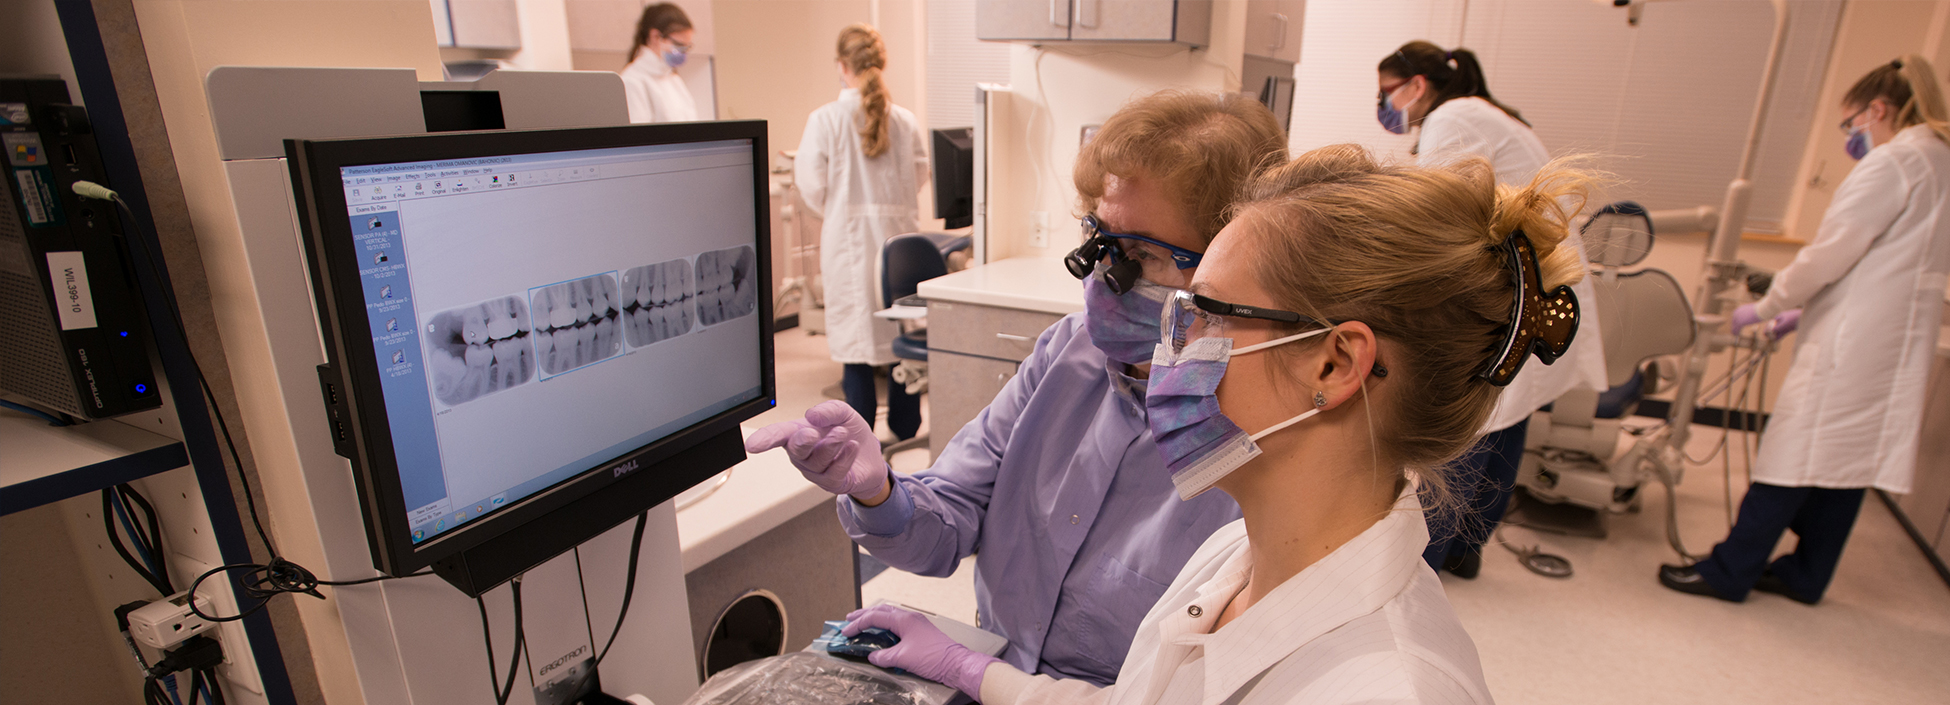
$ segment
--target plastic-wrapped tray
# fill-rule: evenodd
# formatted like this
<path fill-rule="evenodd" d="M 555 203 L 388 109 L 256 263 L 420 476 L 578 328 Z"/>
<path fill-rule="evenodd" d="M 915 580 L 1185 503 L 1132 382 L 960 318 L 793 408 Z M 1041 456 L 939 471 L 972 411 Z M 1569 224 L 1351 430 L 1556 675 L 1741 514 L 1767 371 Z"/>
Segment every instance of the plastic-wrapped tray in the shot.
<path fill-rule="evenodd" d="M 851 662 L 819 653 L 802 651 L 746 662 L 715 674 L 687 701 L 685 705 L 946 705 L 957 698 L 958 692 L 946 686 L 912 676 L 896 675 L 868 664 Z"/>

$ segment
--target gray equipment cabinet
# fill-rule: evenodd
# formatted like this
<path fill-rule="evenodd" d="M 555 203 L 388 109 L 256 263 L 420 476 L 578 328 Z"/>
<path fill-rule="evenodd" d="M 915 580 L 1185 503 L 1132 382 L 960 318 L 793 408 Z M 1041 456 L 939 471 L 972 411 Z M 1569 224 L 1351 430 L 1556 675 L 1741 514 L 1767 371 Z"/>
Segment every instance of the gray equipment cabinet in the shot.
<path fill-rule="evenodd" d="M 1073 41 L 1164 42 L 1203 46 L 1209 43 L 1212 12 L 1212 0 L 976 0 L 976 37 L 981 40 L 1034 42 Z"/>
<path fill-rule="evenodd" d="M 1058 314 L 969 303 L 929 300 L 929 405 L 931 458 L 938 457 L 954 435 L 985 408 L 1016 373 L 1021 362 L 1033 351 L 1038 335 L 1061 318 Z"/>

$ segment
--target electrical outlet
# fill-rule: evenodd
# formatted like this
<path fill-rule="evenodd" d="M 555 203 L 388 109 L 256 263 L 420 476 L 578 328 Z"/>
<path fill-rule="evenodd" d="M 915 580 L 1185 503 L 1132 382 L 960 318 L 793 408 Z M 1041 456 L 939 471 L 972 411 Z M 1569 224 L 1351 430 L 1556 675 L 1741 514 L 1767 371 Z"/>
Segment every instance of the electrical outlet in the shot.
<path fill-rule="evenodd" d="M 1047 248 L 1049 244 L 1048 236 L 1049 232 L 1049 215 L 1047 211 L 1030 212 L 1031 222 L 1029 246 L 1033 248 Z"/>
<path fill-rule="evenodd" d="M 129 613 L 128 618 L 130 633 L 144 644 L 160 649 L 169 648 L 193 636 L 209 630 L 214 624 L 196 615 L 190 608 L 189 592 L 185 591 L 156 601 Z M 199 596 L 196 601 L 196 609 L 206 614 L 212 614 L 213 604 L 207 597 Z"/>
<path fill-rule="evenodd" d="M 223 646 L 224 662 L 219 668 L 220 675 L 227 681 L 253 693 L 263 695 L 264 689 L 242 620 L 219 623 L 209 636 L 217 638 Z M 198 608 L 208 615 L 223 616 L 239 614 L 233 586 L 235 572 L 227 572 L 204 581 L 198 590 L 199 603 Z M 174 553 L 171 567 L 179 575 L 200 575 L 217 567 L 180 553 Z M 288 596 L 273 599 L 293 599 Z"/>

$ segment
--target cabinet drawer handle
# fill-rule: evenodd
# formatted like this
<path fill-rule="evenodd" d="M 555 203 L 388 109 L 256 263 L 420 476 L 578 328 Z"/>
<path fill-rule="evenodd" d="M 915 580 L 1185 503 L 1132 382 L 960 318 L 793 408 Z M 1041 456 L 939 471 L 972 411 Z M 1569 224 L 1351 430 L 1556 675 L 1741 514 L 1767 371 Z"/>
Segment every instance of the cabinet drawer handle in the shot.
<path fill-rule="evenodd" d="M 1276 51 L 1284 47 L 1289 29 L 1289 19 L 1284 13 L 1274 13 L 1271 18 L 1278 22 L 1278 27 L 1272 43 L 1268 49 Z"/>
<path fill-rule="evenodd" d="M 1005 383 L 1009 377 L 1008 373 L 997 373 L 997 383 Z"/>
<path fill-rule="evenodd" d="M 1018 342 L 1027 342 L 1031 340 L 1031 338 L 1026 336 L 999 332 L 995 336 L 1000 339 Z"/>

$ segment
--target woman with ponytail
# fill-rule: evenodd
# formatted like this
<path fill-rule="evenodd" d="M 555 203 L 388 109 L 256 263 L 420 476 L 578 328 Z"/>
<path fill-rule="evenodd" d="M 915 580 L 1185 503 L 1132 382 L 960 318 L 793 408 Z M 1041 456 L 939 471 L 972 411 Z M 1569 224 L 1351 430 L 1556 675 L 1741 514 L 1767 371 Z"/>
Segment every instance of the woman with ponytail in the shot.
<path fill-rule="evenodd" d="M 687 84 L 675 72 L 685 61 L 693 43 L 695 31 L 686 13 L 676 4 L 664 2 L 646 6 L 637 25 L 628 65 L 620 72 L 626 89 L 626 99 L 632 123 L 677 122 L 699 120 L 694 98 Z"/>
<path fill-rule="evenodd" d="M 929 164 L 924 135 L 913 113 L 893 103 L 883 78 L 887 52 L 880 34 L 868 24 L 854 24 L 842 30 L 837 41 L 837 72 L 845 87 L 836 100 L 810 114 L 794 164 L 795 182 L 809 210 L 823 218 L 820 252 L 829 350 L 833 359 L 844 364 L 843 386 L 847 402 L 871 428 L 876 414 L 875 367 L 895 363 L 891 344 L 898 331 L 895 323 L 871 315 L 891 304 L 881 300 L 880 267 L 882 245 L 889 237 L 919 231 L 918 193 L 927 180 Z M 919 399 L 893 383 L 888 391 L 888 426 L 896 439 L 912 438 L 920 423 Z"/>
<path fill-rule="evenodd" d="M 1752 471 L 1752 482 L 1728 537 L 1706 559 L 1689 566 L 1663 566 L 1658 577 L 1666 587 L 1741 602 L 1753 590 L 1777 593 L 1810 605 L 1821 600 L 1869 486 L 1900 494 L 1911 490 L 1931 362 L 1936 352 L 1950 261 L 1950 129 L 1938 79 L 1927 60 L 1912 54 L 1873 69 L 1853 86 L 1842 99 L 1847 153 L 1859 161 L 1837 188 L 1814 239 L 1775 278 L 1762 300 L 1736 308 L 1731 321 L 1734 332 L 1766 320 L 1765 335 L 1780 337 L 1806 321 Z M 1799 538 L 1793 552 L 1769 563 L 1769 557 L 1786 528 Z"/>
<path fill-rule="evenodd" d="M 1419 125 L 1420 133 L 1415 151 L 1419 165 L 1432 166 L 1474 157 L 1488 160 L 1500 184 L 1517 187 L 1527 184 L 1550 159 L 1550 154 L 1517 110 L 1492 98 L 1476 56 L 1466 49 L 1445 50 L 1427 41 L 1412 41 L 1380 61 L 1378 117 L 1385 128 L 1400 135 Z M 1457 461 L 1459 478 L 1455 492 L 1475 517 L 1469 521 L 1433 513 L 1429 516 L 1432 538 L 1426 557 L 1431 566 L 1464 578 L 1475 578 L 1481 565 L 1481 550 L 1505 511 L 1519 472 L 1531 413 L 1575 389 L 1602 391 L 1608 388 L 1597 316 L 1587 318 L 1581 333 L 1564 359 L 1550 365 L 1531 365 L 1506 389 L 1473 450 Z M 1595 310 L 1596 292 L 1589 282 L 1579 281 L 1572 289 L 1589 310 Z M 1583 261 L 1583 242 L 1572 232 L 1561 249 Z"/>

